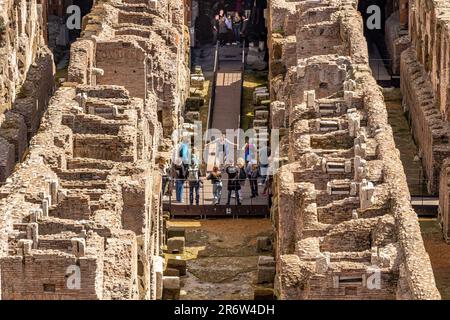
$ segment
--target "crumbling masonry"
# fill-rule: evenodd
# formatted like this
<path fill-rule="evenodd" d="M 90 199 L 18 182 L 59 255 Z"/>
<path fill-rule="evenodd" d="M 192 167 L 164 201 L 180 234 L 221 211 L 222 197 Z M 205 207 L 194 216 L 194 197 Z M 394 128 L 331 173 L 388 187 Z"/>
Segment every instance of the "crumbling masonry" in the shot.
<path fill-rule="evenodd" d="M 272 103 L 271 110 L 271 126 L 283 132 L 281 158 L 286 164 L 280 169 L 275 179 L 273 217 L 276 233 L 276 293 L 280 299 L 439 299 L 428 255 L 425 251 L 416 214 L 410 204 L 410 197 L 401 161 L 393 139 L 392 130 L 387 121 L 387 114 L 382 93 L 372 75 L 368 63 L 367 45 L 363 35 L 362 20 L 354 1 L 297 1 L 271 0 L 269 17 L 271 61 L 270 70 Z"/>
<path fill-rule="evenodd" d="M 401 60 L 401 86 L 403 97 L 403 106 L 409 117 L 413 135 L 419 147 L 421 159 L 428 183 L 428 190 L 434 194 L 440 193 L 440 219 L 445 239 L 450 241 L 449 206 L 449 177 L 448 173 L 450 152 L 450 126 L 449 122 L 450 108 L 450 5 L 448 1 L 415 0 L 410 2 L 409 19 L 409 48 L 402 53 Z"/>
<path fill-rule="evenodd" d="M 45 10 L 44 1 L 28 0 L 17 1 L 5 0 L 0 2 L 0 185 L 11 174 L 16 163 L 22 160 L 28 146 L 28 140 L 37 132 L 41 118 L 47 106 L 54 89 L 53 78 L 54 72 L 53 57 L 45 43 L 44 36 L 46 32 Z"/>
<path fill-rule="evenodd" d="M 176 0 L 117 0 L 113 1 L 98 1 L 90 14 L 83 19 L 83 35 L 72 47 L 68 81 L 53 96 L 38 133 L 31 139 L 29 155 L 0 189 L 0 277 L 1 299 L 161 299 L 163 260 L 160 256 L 163 224 L 160 199 L 161 177 L 155 165 L 155 159 L 170 151 L 169 134 L 178 127 L 189 80 L 188 55 L 189 41 L 186 35 L 183 4 Z"/>

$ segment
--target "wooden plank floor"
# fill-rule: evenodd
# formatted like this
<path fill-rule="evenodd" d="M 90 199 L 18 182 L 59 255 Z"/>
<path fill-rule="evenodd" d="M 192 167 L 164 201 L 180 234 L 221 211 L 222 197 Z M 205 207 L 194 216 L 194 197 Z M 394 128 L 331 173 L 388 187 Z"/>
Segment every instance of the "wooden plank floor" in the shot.
<path fill-rule="evenodd" d="M 213 112 L 212 128 L 220 130 L 224 133 L 226 129 L 236 129 L 240 127 L 241 105 L 241 97 L 243 80 L 242 67 L 242 48 L 238 47 L 226 47 L 219 49 L 225 51 L 220 55 L 222 56 L 219 67 L 217 78 L 215 102 Z"/>

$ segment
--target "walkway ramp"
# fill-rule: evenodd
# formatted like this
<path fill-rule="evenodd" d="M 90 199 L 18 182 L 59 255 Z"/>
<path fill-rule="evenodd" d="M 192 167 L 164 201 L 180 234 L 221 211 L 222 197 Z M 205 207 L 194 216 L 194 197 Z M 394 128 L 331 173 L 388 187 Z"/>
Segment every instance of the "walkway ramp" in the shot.
<path fill-rule="evenodd" d="M 245 49 L 240 46 L 234 45 L 230 46 L 217 47 L 217 59 L 215 69 L 215 75 L 213 101 L 210 110 L 210 117 L 209 128 L 218 130 L 226 134 L 226 129 L 236 129 L 240 128 L 242 93 L 245 57 L 244 59 Z M 214 166 L 220 164 L 223 159 L 216 159 L 216 144 L 208 145 L 208 156 L 206 160 L 206 171 L 211 172 Z"/>
<path fill-rule="evenodd" d="M 219 61 L 216 79 L 215 97 L 212 115 L 212 123 L 211 128 L 218 129 L 225 133 L 225 129 L 236 129 L 240 127 L 241 106 L 241 102 L 243 79 L 243 49 L 239 46 L 226 46 L 219 49 Z"/>

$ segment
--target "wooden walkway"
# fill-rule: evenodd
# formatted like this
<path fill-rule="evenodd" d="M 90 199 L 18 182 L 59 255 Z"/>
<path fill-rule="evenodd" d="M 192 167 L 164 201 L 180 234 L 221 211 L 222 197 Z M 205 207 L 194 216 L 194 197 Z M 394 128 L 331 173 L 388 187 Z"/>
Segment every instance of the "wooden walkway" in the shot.
<path fill-rule="evenodd" d="M 225 129 L 235 129 L 240 128 L 241 106 L 241 100 L 243 79 L 242 52 L 242 48 L 239 46 L 227 46 L 219 48 L 219 67 L 217 75 L 217 79 L 215 95 L 215 101 L 213 109 L 213 113 L 212 128 L 220 130 L 225 133 Z"/>
<path fill-rule="evenodd" d="M 214 103 L 210 111 L 212 119 L 210 129 L 215 129 L 225 133 L 227 129 L 235 130 L 240 128 L 241 110 L 244 64 L 243 48 L 240 46 L 224 46 L 219 48 L 218 53 L 218 65 L 217 65 L 215 93 Z M 231 200 L 230 207 L 226 205 L 228 196 L 227 181 L 223 180 L 223 188 L 221 200 L 219 205 L 214 205 L 213 192 L 213 187 L 211 183 L 203 178 L 203 185 L 200 189 L 200 197 L 199 206 L 194 203 L 192 206 L 189 201 L 189 190 L 188 183 L 185 183 L 183 195 L 183 202 L 177 202 L 174 187 L 169 198 L 165 197 L 164 206 L 164 210 L 171 212 L 172 216 L 269 216 L 268 198 L 262 195 L 265 186 L 259 185 L 258 197 L 251 198 L 250 181 L 246 181 L 241 193 L 243 199 L 240 206 L 237 205 L 237 199 L 233 198 Z M 217 158 L 216 151 L 216 144 L 213 143 L 208 146 L 208 155 L 206 161 L 206 170 L 208 174 L 211 171 L 214 165 L 219 165 L 223 163 Z"/>
<path fill-rule="evenodd" d="M 269 201 L 268 197 L 261 195 L 264 190 L 264 185 L 258 185 L 258 190 L 259 196 L 255 198 L 251 198 L 250 181 L 246 181 L 241 193 L 243 198 L 241 202 L 241 206 L 238 206 L 235 198 L 231 198 L 230 206 L 226 205 L 228 196 L 227 181 L 223 181 L 223 187 L 222 194 L 219 205 L 214 205 L 213 192 L 213 187 L 210 181 L 202 179 L 203 184 L 199 191 L 199 205 L 196 205 L 195 192 L 193 193 L 194 197 L 194 204 L 190 205 L 188 184 L 186 181 L 183 193 L 182 203 L 176 202 L 176 197 L 175 188 L 173 188 L 170 197 L 164 197 L 163 206 L 165 211 L 171 212 L 172 217 L 179 216 L 179 217 L 206 216 L 211 217 L 215 216 L 219 217 L 228 216 L 267 216 L 270 214 L 268 205 Z"/>
<path fill-rule="evenodd" d="M 211 110 L 212 114 L 211 128 L 226 133 L 226 129 L 236 129 L 240 128 L 242 94 L 243 78 L 243 48 L 239 46 L 224 46 L 219 48 L 218 55 L 218 66 L 216 78 L 215 96 L 214 103 Z M 216 145 L 212 144 L 208 146 L 208 155 L 206 160 L 207 166 L 207 172 L 211 172 L 214 165 L 221 165 L 224 159 L 216 158 Z"/>

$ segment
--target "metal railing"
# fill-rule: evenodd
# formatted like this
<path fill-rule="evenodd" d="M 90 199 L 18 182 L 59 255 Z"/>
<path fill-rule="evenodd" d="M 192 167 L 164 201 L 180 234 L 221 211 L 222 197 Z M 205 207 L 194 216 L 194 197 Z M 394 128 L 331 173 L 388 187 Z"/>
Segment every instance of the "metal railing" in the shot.
<path fill-rule="evenodd" d="M 240 107 L 240 114 L 238 127 L 240 128 L 242 119 L 243 111 L 244 91 L 244 84 L 245 66 L 246 58 L 245 54 L 246 46 L 246 42 L 244 38 L 242 45 L 243 45 L 242 52 L 242 63 L 241 68 L 242 76 L 241 74 L 242 79 L 241 84 L 241 88 Z"/>
<path fill-rule="evenodd" d="M 226 179 L 222 179 L 221 193 L 217 204 L 214 197 L 214 187 L 212 182 L 203 178 L 198 182 L 193 182 L 183 179 L 175 179 L 165 176 L 165 190 L 162 190 L 164 211 L 171 213 L 171 216 L 198 216 L 202 217 L 213 216 L 226 216 L 235 217 L 244 216 L 267 217 L 270 213 L 270 205 L 271 199 L 268 194 L 262 195 L 264 191 L 269 192 L 269 189 L 265 190 L 264 177 L 257 178 L 258 192 L 258 197 L 252 197 L 252 193 L 249 179 L 243 180 L 238 180 L 241 186 L 241 190 L 237 192 L 240 199 L 237 198 L 235 189 L 228 191 L 228 183 L 232 180 Z M 228 204 L 229 193 L 231 193 L 230 203 Z M 177 188 L 179 195 L 177 200 Z M 233 183 L 238 183 L 234 179 Z"/>
<path fill-rule="evenodd" d="M 219 66 L 220 61 L 219 56 L 219 51 L 220 43 L 221 42 L 217 41 L 215 49 L 214 67 L 211 97 L 209 103 L 208 114 L 207 125 L 207 129 L 210 129 L 212 126 L 213 116 L 215 101 L 216 93 L 217 77 Z"/>

